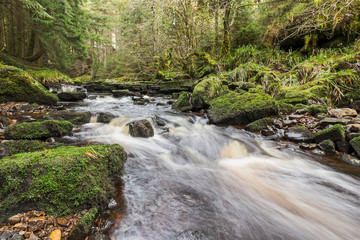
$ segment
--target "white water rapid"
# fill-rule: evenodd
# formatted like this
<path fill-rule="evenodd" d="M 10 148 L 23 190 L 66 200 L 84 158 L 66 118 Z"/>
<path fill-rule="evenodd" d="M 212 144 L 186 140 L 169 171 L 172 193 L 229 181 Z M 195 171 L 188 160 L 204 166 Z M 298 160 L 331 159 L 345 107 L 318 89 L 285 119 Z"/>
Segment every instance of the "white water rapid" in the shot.
<path fill-rule="evenodd" d="M 220 127 L 209 125 L 207 119 L 188 115 L 181 115 L 171 110 L 169 106 L 159 106 L 154 103 L 166 103 L 167 99 L 157 98 L 155 102 L 144 106 L 133 105 L 131 98 L 116 99 L 108 96 L 85 101 L 83 105 L 76 107 L 76 111 L 109 112 L 118 117 L 108 124 L 90 123 L 83 126 L 83 130 L 76 137 L 99 143 L 123 145 L 129 155 L 123 177 L 126 212 L 111 239 L 122 240 L 137 239 L 155 240 L 180 239 L 181 234 L 188 231 L 196 231 L 202 233 L 205 239 L 283 240 L 360 240 L 360 170 L 350 167 L 350 173 L 322 164 L 316 157 L 303 154 L 293 149 L 278 151 L 275 142 L 267 141 L 256 135 L 231 127 Z M 147 139 L 130 137 L 126 124 L 133 120 L 144 118 L 152 120 L 155 130 L 155 136 Z M 156 124 L 155 115 L 165 122 L 166 126 L 161 127 Z"/>

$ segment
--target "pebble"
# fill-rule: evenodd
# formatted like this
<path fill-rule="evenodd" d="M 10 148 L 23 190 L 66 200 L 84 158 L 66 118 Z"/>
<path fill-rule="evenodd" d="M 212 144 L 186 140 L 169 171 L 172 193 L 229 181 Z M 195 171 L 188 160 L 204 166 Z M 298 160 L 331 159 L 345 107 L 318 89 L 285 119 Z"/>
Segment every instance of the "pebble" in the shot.
<path fill-rule="evenodd" d="M 61 230 L 57 229 L 53 231 L 52 231 L 50 235 L 49 236 L 50 239 L 53 240 L 61 240 L 61 232 L 62 234 Z"/>

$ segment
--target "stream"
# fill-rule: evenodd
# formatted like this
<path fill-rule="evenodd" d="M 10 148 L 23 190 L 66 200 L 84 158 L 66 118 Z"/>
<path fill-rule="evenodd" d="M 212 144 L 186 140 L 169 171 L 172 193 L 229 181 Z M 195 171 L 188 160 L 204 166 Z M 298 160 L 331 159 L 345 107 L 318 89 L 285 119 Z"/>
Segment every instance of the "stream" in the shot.
<path fill-rule="evenodd" d="M 277 150 L 278 142 L 268 141 L 259 136 L 237 128 L 211 125 L 205 117 L 177 113 L 166 103 L 170 99 L 154 98 L 152 103 L 145 105 L 134 105 L 131 97 L 117 98 L 98 95 L 72 107 L 75 111 L 90 111 L 94 114 L 101 112 L 109 112 L 118 117 L 107 124 L 97 123 L 95 118 L 91 123 L 83 125 L 81 131 L 73 136 L 71 140 L 79 139 L 98 143 L 122 145 L 128 154 L 123 180 L 123 192 L 127 210 L 110 237 L 117 240 L 127 239 L 175 239 L 255 239 L 259 240 L 268 239 L 300 239 L 328 240 L 345 239 L 351 240 L 360 239 L 360 169 L 351 166 L 335 167 L 316 156 L 310 155 L 297 149 L 296 145 L 281 150 Z M 145 118 L 151 120 L 155 129 L 155 136 L 147 139 L 130 137 L 126 123 Z M 199 237 L 189 237 L 194 230 Z"/>

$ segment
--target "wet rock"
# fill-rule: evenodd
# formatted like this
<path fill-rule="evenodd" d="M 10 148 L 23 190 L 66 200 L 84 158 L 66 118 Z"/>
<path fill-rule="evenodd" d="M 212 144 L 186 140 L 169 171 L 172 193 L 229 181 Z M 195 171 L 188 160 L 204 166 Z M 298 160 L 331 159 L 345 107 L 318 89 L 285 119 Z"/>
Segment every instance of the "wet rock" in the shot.
<path fill-rule="evenodd" d="M 317 145 L 315 144 L 302 143 L 300 146 L 301 149 L 306 150 L 312 150 L 316 149 Z"/>
<path fill-rule="evenodd" d="M 166 121 L 162 118 L 156 115 L 153 119 L 157 126 L 162 127 L 166 126 L 167 125 Z"/>
<path fill-rule="evenodd" d="M 345 125 L 349 123 L 351 121 L 347 119 L 337 118 L 325 118 L 321 120 L 318 125 L 324 127 L 325 127 L 329 125 L 340 124 Z"/>
<path fill-rule="evenodd" d="M 346 134 L 346 140 L 349 141 L 350 141 L 355 138 L 360 137 L 360 133 L 348 133 L 350 134 Z"/>
<path fill-rule="evenodd" d="M 112 90 L 113 96 L 114 97 L 116 98 L 128 96 L 135 96 L 136 94 L 132 92 L 131 92 L 127 89 L 123 89 L 125 90 Z"/>
<path fill-rule="evenodd" d="M 20 222 L 21 220 L 21 215 L 17 214 L 19 215 L 15 215 L 9 218 L 9 223 L 12 225 L 14 225 Z"/>
<path fill-rule="evenodd" d="M 90 122 L 91 117 L 91 113 L 89 112 L 83 112 L 63 111 L 53 111 L 55 112 L 50 112 L 45 115 L 45 119 L 46 118 L 49 120 L 53 120 L 68 121 L 74 124 L 75 125 L 82 125 Z"/>
<path fill-rule="evenodd" d="M 196 231 L 189 231 L 185 232 L 179 235 L 176 239 L 177 240 L 209 240 L 209 238 L 205 236 L 202 232 Z"/>
<path fill-rule="evenodd" d="M 154 130 L 149 120 L 143 119 L 145 120 L 134 121 L 128 124 L 129 125 L 130 135 L 134 137 L 138 137 L 147 138 L 154 136 Z"/>
<path fill-rule="evenodd" d="M 134 105 L 144 105 L 150 102 L 150 101 L 149 99 L 141 98 L 136 98 L 132 99 L 134 100 Z"/>
<path fill-rule="evenodd" d="M 328 111 L 329 115 L 333 117 L 340 118 L 347 116 L 349 116 L 356 117 L 357 115 L 357 111 L 353 109 L 347 108 L 339 108 L 337 109 L 331 109 Z"/>
<path fill-rule="evenodd" d="M 22 235 L 15 233 L 17 234 L 14 234 L 12 238 L 9 240 L 24 240 L 24 237 Z"/>
<path fill-rule="evenodd" d="M 360 155 L 360 137 L 355 137 L 357 138 L 353 138 L 350 142 L 350 144 L 353 148 L 359 157 Z"/>
<path fill-rule="evenodd" d="M 0 116 L 0 128 L 4 128 L 8 126 L 10 121 L 10 119 L 6 117 Z"/>
<path fill-rule="evenodd" d="M 360 159 L 355 157 L 348 154 L 342 154 L 341 161 L 349 164 L 353 166 L 360 167 Z"/>
<path fill-rule="evenodd" d="M 284 126 L 292 126 L 296 124 L 296 120 L 291 120 L 287 119 L 283 121 Z"/>
<path fill-rule="evenodd" d="M 319 143 L 319 148 L 324 151 L 326 155 L 331 155 L 335 154 L 336 150 L 335 152 L 335 146 L 334 142 L 328 139 L 326 140 L 325 140 Z"/>
<path fill-rule="evenodd" d="M 345 139 L 341 139 L 343 140 L 336 141 L 336 147 L 339 152 L 342 152 L 349 153 L 351 148 L 350 144 Z"/>
<path fill-rule="evenodd" d="M 97 115 L 97 122 L 102 123 L 110 123 L 111 120 L 115 118 L 116 118 L 114 114 L 110 113 L 106 113 L 103 112 L 99 113 Z"/>
<path fill-rule="evenodd" d="M 111 199 L 108 205 L 108 209 L 111 209 L 109 210 L 116 208 L 118 206 L 117 202 L 113 199 Z"/>
<path fill-rule="evenodd" d="M 266 129 L 262 129 L 261 132 L 262 135 L 267 137 L 272 136 L 276 134 L 276 131 L 271 127 L 267 127 Z"/>
<path fill-rule="evenodd" d="M 272 126 L 274 123 L 275 118 L 271 118 L 267 117 L 269 118 L 265 118 L 257 120 L 247 125 L 246 125 L 245 129 L 252 132 L 257 132 L 262 130 L 263 129 L 267 128 L 267 126 Z"/>
<path fill-rule="evenodd" d="M 98 234 L 94 234 L 96 235 L 90 237 L 89 240 L 110 240 L 110 237 L 109 237 L 104 234 L 96 233 Z"/>
<path fill-rule="evenodd" d="M 70 221 L 68 219 L 64 218 L 61 218 L 57 220 L 57 223 L 61 226 L 65 227 L 70 225 Z"/>
<path fill-rule="evenodd" d="M 42 229 L 45 224 L 45 217 L 36 217 L 34 218 L 30 218 L 28 222 L 29 231 L 30 229 L 33 232 L 37 231 Z"/>
<path fill-rule="evenodd" d="M 345 131 L 342 125 L 338 124 L 336 124 L 336 125 L 318 132 L 318 133 L 315 134 L 314 138 L 318 143 L 324 140 L 330 139 L 328 140 L 336 141 L 344 139 L 345 135 Z"/>
<path fill-rule="evenodd" d="M 46 139 L 50 137 L 61 137 L 65 135 L 71 135 L 73 126 L 70 122 L 66 121 L 46 120 L 48 121 L 34 122 L 27 122 L 19 124 L 9 125 L 5 130 L 5 134 L 6 138 L 11 139 L 17 140 L 22 139 Z"/>
<path fill-rule="evenodd" d="M 4 232 L 0 232 L 0 240 L 8 240 L 12 238 L 14 234 L 14 233 L 6 231 L 2 231 Z"/>
<path fill-rule="evenodd" d="M 61 240 L 61 230 L 57 229 L 53 231 L 52 231 L 49 236 L 50 239 L 53 240 Z"/>
<path fill-rule="evenodd" d="M 285 134 L 285 138 L 290 141 L 299 142 L 311 142 L 313 139 L 313 135 L 309 129 L 307 127 L 303 126 L 298 126 L 294 127 L 289 127 Z"/>
<path fill-rule="evenodd" d="M 346 128 L 347 130 L 348 128 L 349 132 L 356 132 L 356 133 L 360 132 L 360 124 L 349 124 L 351 125 L 347 125 Z"/>
<path fill-rule="evenodd" d="M 65 101 L 80 101 L 86 98 L 87 97 L 86 93 L 82 92 L 62 92 L 57 94 L 60 100 Z"/>
<path fill-rule="evenodd" d="M 297 114 L 293 114 L 289 116 L 290 121 L 291 120 L 295 120 L 300 119 L 306 116 L 298 114 Z"/>
<path fill-rule="evenodd" d="M 31 233 L 29 240 L 39 240 L 39 239 L 36 235 L 32 234 Z"/>

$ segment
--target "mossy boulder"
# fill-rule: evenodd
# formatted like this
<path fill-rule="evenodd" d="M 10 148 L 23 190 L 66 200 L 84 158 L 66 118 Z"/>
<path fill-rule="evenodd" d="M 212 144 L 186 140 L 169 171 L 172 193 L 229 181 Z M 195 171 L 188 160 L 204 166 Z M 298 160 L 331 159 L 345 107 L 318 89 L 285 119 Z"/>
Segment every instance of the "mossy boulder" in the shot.
<path fill-rule="evenodd" d="M 355 137 L 357 138 L 353 138 L 350 142 L 350 144 L 353 148 L 359 157 L 360 155 L 360 137 Z"/>
<path fill-rule="evenodd" d="M 44 119 L 51 120 L 68 121 L 75 125 L 82 125 L 90 122 L 91 117 L 91 113 L 89 112 L 76 112 L 64 110 L 65 111 L 58 111 L 48 112 L 44 117 Z"/>
<path fill-rule="evenodd" d="M 113 114 L 108 112 L 102 112 L 97 114 L 97 122 L 100 123 L 109 123 L 115 118 L 117 117 Z"/>
<path fill-rule="evenodd" d="M 314 138 L 318 143 L 328 139 L 333 141 L 337 141 L 345 138 L 345 131 L 343 126 L 339 124 L 337 124 L 333 126 L 325 129 L 315 134 Z"/>
<path fill-rule="evenodd" d="M 319 143 L 319 147 L 324 151 L 326 155 L 331 155 L 335 154 L 336 150 L 335 149 L 335 145 L 333 141 L 329 139 L 325 140 L 324 140 Z"/>
<path fill-rule="evenodd" d="M 323 105 L 325 106 L 317 106 L 314 105 L 310 106 L 304 109 L 304 112 L 308 112 L 310 115 L 315 116 L 316 116 L 321 113 L 327 113 L 327 106 Z"/>
<path fill-rule="evenodd" d="M 176 102 L 172 106 L 172 108 L 179 111 L 183 111 L 184 112 L 192 109 L 192 105 L 190 104 L 191 98 L 191 93 L 187 92 L 181 92 L 181 93 L 178 98 Z"/>
<path fill-rule="evenodd" d="M 51 105 L 55 104 L 58 100 L 57 96 L 53 94 L 46 90 L 44 86 L 43 86 L 24 71 L 18 68 L 10 66 L 0 64 L 0 102 L 8 102 L 12 101 L 21 102 L 27 102 L 34 103 Z"/>
<path fill-rule="evenodd" d="M 209 101 L 221 95 L 225 94 L 228 90 L 227 91 L 227 86 L 223 85 L 221 79 L 215 76 L 211 76 L 204 79 L 198 84 L 195 87 L 193 91 L 192 104 L 195 108 L 199 109 L 204 108 L 208 108 L 209 106 Z"/>
<path fill-rule="evenodd" d="M 63 101 L 80 101 L 86 98 L 87 97 L 86 93 L 82 92 L 62 92 L 57 94 L 58 98 Z"/>
<path fill-rule="evenodd" d="M 126 154 L 123 148 L 118 145 L 97 145 L 99 146 L 75 147 L 64 147 L 43 151 L 13 155 L 13 156 L 3 158 L 0 162 L 0 222 L 5 222 L 9 216 L 13 215 L 19 212 L 24 212 L 35 209 L 45 211 L 50 215 L 64 216 L 95 207 L 101 210 L 105 209 L 110 198 L 114 196 L 115 192 L 115 186 L 114 181 L 121 177 L 126 158 Z"/>
<path fill-rule="evenodd" d="M 244 125 L 262 118 L 278 114 L 278 105 L 276 101 L 269 95 L 265 94 L 254 94 L 243 91 L 239 93 L 235 92 L 231 92 L 210 101 L 210 105 L 209 114 L 210 120 L 214 123 L 228 124 L 239 125 Z"/>
<path fill-rule="evenodd" d="M 125 89 L 121 90 L 112 90 L 113 97 L 118 98 L 128 96 L 135 96 L 136 94 L 132 92 L 131 93 L 128 89 Z"/>
<path fill-rule="evenodd" d="M 61 137 L 65 135 L 71 135 L 73 126 L 71 122 L 67 121 L 47 120 L 48 121 L 34 122 L 26 122 L 19 124 L 15 124 L 8 126 L 5 130 L 5 134 L 6 138 L 11 139 L 17 140 L 22 139 L 45 139 L 51 137 Z"/>
<path fill-rule="evenodd" d="M 252 132 L 256 132 L 260 131 L 268 126 L 270 126 L 274 124 L 274 118 L 267 117 L 267 118 L 260 119 L 253 122 L 247 125 L 245 129 Z"/>

